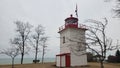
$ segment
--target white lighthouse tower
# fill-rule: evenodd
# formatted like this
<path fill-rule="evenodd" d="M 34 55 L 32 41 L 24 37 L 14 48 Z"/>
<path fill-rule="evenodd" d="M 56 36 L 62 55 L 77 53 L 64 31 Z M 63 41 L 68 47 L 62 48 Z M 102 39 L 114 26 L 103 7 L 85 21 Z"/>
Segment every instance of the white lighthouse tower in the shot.
<path fill-rule="evenodd" d="M 63 26 L 59 28 L 59 32 L 58 32 L 60 35 L 60 54 L 56 55 L 56 66 L 60 67 L 64 67 L 77 66 L 82 66 L 87 65 L 87 60 L 86 51 L 85 40 L 86 42 L 85 37 L 85 31 L 87 30 L 85 26 L 81 25 L 78 25 L 78 18 L 74 17 L 71 15 L 71 16 L 65 19 L 65 25 L 63 25 Z"/>

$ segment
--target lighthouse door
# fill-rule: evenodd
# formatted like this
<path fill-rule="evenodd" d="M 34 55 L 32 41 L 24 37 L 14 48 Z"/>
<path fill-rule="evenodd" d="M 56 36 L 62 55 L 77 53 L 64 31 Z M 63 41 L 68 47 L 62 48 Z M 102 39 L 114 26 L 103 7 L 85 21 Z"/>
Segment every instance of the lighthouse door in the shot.
<path fill-rule="evenodd" d="M 70 67 L 70 55 L 68 55 L 70 54 L 66 55 L 66 67 Z"/>

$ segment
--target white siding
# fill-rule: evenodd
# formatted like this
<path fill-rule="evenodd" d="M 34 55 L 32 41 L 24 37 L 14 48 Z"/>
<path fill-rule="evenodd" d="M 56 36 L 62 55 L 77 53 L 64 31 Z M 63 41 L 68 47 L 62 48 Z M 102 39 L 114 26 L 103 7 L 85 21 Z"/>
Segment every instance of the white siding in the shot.
<path fill-rule="evenodd" d="M 66 66 L 65 63 L 65 56 L 61 56 L 61 67 L 65 67 Z"/>
<path fill-rule="evenodd" d="M 77 42 L 80 42 L 80 41 L 83 42 L 85 42 L 85 31 L 81 29 L 73 28 L 67 28 L 67 29 L 61 32 L 60 33 L 60 53 L 70 53 L 70 47 L 72 46 L 76 47 L 77 45 L 78 47 Z M 63 43 L 63 37 L 65 37 L 65 43 Z M 71 42 L 73 41 L 77 41 L 75 42 Z M 70 41 L 71 39 L 72 41 Z M 84 45 L 84 47 L 85 47 L 85 46 Z"/>
<path fill-rule="evenodd" d="M 60 33 L 60 51 L 61 55 L 63 53 L 71 53 L 71 60 L 70 58 L 71 62 L 71 66 L 76 66 L 87 65 L 87 59 L 86 55 L 81 55 L 80 54 L 82 54 L 82 52 L 78 52 L 78 53 L 77 52 L 76 50 L 79 50 L 80 48 L 80 50 L 86 47 L 85 46 L 84 44 L 85 42 L 85 30 L 76 28 L 68 28 L 66 29 L 61 32 Z M 65 57 L 63 57 L 62 60 L 62 66 L 64 66 L 65 62 Z M 65 37 L 65 43 L 63 43 L 63 37 Z M 86 50 L 83 50 L 83 52 L 86 52 Z M 82 43 L 77 43 L 79 42 L 84 42 Z M 79 55 L 75 55 L 78 54 L 80 55 L 78 56 Z M 73 54 L 75 53 L 76 53 L 76 54 Z"/>
<path fill-rule="evenodd" d="M 65 30 L 60 33 L 60 53 L 70 53 L 69 44 L 68 46 L 69 41 L 68 40 L 70 39 L 68 39 L 70 35 L 70 30 L 68 29 Z M 63 37 L 65 37 L 65 43 L 63 43 Z"/>
<path fill-rule="evenodd" d="M 65 66 L 66 61 L 65 60 L 65 56 L 57 56 L 56 59 L 56 66 L 60 67 L 61 64 L 61 67 L 65 67 L 66 65 Z"/>
<path fill-rule="evenodd" d="M 60 56 L 56 56 L 56 66 L 60 67 Z"/>
<path fill-rule="evenodd" d="M 85 55 L 80 55 L 80 56 L 73 54 L 71 54 L 71 66 L 78 66 L 87 65 L 87 58 L 86 60 L 87 56 Z"/>
<path fill-rule="evenodd" d="M 84 54 L 86 52 L 84 42 L 85 44 L 85 31 L 81 29 L 77 29 L 71 28 L 70 31 L 71 32 L 70 35 L 70 39 L 71 39 L 75 42 L 70 42 L 71 46 L 70 44 L 71 50 L 70 48 L 71 54 L 71 66 L 76 66 L 87 65 L 87 59 L 86 55 L 81 55 Z M 78 45 L 78 42 L 82 42 L 80 43 Z M 79 51 L 76 51 L 77 50 Z"/>

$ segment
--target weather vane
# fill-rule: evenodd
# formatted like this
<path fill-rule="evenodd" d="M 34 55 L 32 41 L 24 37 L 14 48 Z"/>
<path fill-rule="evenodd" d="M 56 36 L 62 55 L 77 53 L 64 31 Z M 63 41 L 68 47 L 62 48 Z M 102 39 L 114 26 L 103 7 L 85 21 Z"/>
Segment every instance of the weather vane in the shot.
<path fill-rule="evenodd" d="M 76 9 L 75 10 L 76 16 L 78 19 L 78 12 L 77 3 L 76 5 Z"/>

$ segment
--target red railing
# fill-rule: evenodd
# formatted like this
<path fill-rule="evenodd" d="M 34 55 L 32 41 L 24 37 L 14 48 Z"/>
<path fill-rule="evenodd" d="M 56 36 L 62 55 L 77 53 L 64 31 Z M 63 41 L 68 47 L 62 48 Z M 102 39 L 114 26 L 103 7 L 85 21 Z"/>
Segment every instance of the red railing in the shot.
<path fill-rule="evenodd" d="M 65 29 L 65 25 L 64 25 L 60 27 L 59 26 L 59 31 L 61 31 Z"/>
<path fill-rule="evenodd" d="M 87 29 L 87 26 L 83 24 L 77 24 L 79 23 L 75 24 L 77 23 L 73 23 L 69 24 L 66 24 L 60 27 L 59 28 L 59 32 L 67 28 L 76 28 Z"/>

